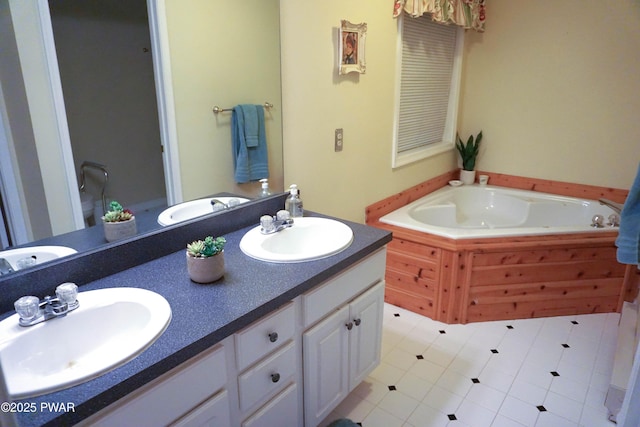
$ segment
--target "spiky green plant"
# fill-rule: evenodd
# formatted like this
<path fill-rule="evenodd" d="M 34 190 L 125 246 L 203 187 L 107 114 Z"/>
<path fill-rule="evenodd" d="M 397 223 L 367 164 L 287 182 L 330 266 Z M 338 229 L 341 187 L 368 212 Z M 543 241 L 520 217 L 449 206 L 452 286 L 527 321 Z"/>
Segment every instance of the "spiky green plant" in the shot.
<path fill-rule="evenodd" d="M 226 243 L 226 239 L 223 237 L 216 237 L 208 236 L 203 240 L 197 240 L 187 245 L 187 251 L 190 256 L 204 258 L 214 256 L 222 252 Z"/>
<path fill-rule="evenodd" d="M 463 169 L 469 171 L 473 171 L 475 168 L 476 159 L 478 154 L 480 145 L 482 138 L 482 130 L 476 137 L 474 143 L 474 135 L 470 135 L 465 146 L 459 135 L 455 136 L 457 137 L 456 147 L 462 159 Z"/>
<path fill-rule="evenodd" d="M 104 222 L 119 222 L 126 221 L 130 219 L 134 216 L 132 212 L 128 209 L 124 209 L 121 204 L 116 201 L 112 201 L 110 204 L 110 209 L 103 217 Z"/>

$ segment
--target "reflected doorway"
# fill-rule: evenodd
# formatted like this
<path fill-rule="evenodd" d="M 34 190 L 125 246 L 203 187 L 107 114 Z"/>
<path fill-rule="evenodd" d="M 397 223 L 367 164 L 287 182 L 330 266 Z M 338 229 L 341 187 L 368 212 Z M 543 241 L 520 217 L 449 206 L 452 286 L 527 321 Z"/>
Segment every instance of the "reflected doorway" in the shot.
<path fill-rule="evenodd" d="M 136 212 L 167 205 L 166 191 L 154 76 L 153 56 L 146 0 L 117 0 L 106 2 L 99 0 L 49 0 L 49 7 L 76 174 L 79 178 L 82 163 L 88 161 L 104 165 L 108 173 L 108 182 L 99 170 L 85 169 L 85 188 L 81 196 L 83 201 L 93 199 L 94 213 L 86 219 L 91 226 L 102 214 L 102 187 L 106 184 L 105 192 L 107 200 L 116 200 Z"/>

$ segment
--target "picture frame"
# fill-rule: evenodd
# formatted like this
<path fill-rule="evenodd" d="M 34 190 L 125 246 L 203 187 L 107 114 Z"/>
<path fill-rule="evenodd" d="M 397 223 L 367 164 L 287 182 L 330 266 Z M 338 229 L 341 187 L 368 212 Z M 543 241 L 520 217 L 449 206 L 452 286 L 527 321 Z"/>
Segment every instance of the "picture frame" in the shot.
<path fill-rule="evenodd" d="M 354 72 L 364 74 L 366 71 L 365 46 L 367 27 L 366 23 L 353 24 L 347 20 L 341 20 L 339 35 L 339 74 L 343 75 Z"/>

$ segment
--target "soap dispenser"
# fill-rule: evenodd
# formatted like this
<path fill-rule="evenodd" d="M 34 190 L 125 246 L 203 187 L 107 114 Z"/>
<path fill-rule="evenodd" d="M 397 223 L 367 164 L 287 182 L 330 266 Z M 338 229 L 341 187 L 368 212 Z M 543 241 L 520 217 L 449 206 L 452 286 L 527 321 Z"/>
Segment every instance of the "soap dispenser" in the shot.
<path fill-rule="evenodd" d="M 290 187 L 290 193 L 289 197 L 285 200 L 285 210 L 287 210 L 292 218 L 297 218 L 303 216 L 303 205 L 302 201 L 299 196 L 298 191 L 297 185 L 293 184 Z"/>
<path fill-rule="evenodd" d="M 271 195 L 271 193 L 269 189 L 268 179 L 264 178 L 265 179 L 260 179 L 259 181 L 261 184 L 261 192 L 260 192 L 258 197 L 261 198 L 267 197 Z"/>

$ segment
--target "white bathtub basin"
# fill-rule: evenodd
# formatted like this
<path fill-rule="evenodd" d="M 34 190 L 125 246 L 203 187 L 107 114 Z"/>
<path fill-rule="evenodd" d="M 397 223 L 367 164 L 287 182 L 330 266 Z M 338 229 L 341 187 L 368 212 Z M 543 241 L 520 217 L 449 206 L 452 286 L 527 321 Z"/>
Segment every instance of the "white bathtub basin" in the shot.
<path fill-rule="evenodd" d="M 20 270 L 19 261 L 27 259 L 33 260 L 35 264 L 39 264 L 59 258 L 77 253 L 77 251 L 71 248 L 63 246 L 36 246 L 32 247 L 19 248 L 0 251 L 0 258 L 4 258 L 11 266 L 15 271 Z"/>
<path fill-rule="evenodd" d="M 17 313 L 0 322 L 0 358 L 9 393 L 14 398 L 23 398 L 36 396 L 67 388 L 91 380 L 132 359 L 153 343 L 165 330 L 171 319 L 171 309 L 165 298 L 155 292 L 134 288 L 111 288 L 78 293 L 79 308 L 62 317 L 53 319 L 28 327 L 19 326 Z"/>
<path fill-rule="evenodd" d="M 209 197 L 207 198 L 199 199 L 175 205 L 168 208 L 159 214 L 157 221 L 161 226 L 166 226 L 215 212 L 210 201 L 214 199 L 226 204 L 237 202 L 242 203 L 248 202 L 250 199 L 238 197 Z"/>
<path fill-rule="evenodd" d="M 332 219 L 313 217 L 305 217 L 301 218 L 295 218 L 293 226 L 273 234 L 263 235 L 260 231 L 260 226 L 253 228 L 244 235 L 240 243 L 240 248 L 246 255 L 259 260 L 280 263 L 289 263 L 311 261 L 337 254 L 347 248 L 353 240 L 353 232 L 350 227 L 343 223 Z"/>
<path fill-rule="evenodd" d="M 493 186 L 472 185 L 459 187 L 445 187 L 392 212 L 380 218 L 381 222 L 397 226 L 455 239 L 462 238 L 490 237 L 604 231 L 616 231 L 616 227 L 592 228 L 591 224 L 593 215 L 601 215 L 605 218 L 614 213 L 612 209 L 595 201 L 544 193 Z"/>

